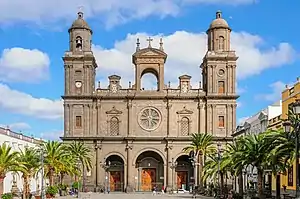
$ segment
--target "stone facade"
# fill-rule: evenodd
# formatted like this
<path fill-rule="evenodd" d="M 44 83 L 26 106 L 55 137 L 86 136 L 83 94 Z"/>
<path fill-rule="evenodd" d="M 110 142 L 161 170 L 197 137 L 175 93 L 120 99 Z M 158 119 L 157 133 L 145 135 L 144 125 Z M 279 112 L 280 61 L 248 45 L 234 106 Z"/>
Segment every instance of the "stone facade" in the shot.
<path fill-rule="evenodd" d="M 198 183 L 197 174 L 194 178 L 198 165 L 194 170 L 187 154 L 182 153 L 182 149 L 190 143 L 190 134 L 197 132 L 207 132 L 212 134 L 215 140 L 224 141 L 230 141 L 236 126 L 236 101 L 238 97 L 236 93 L 236 62 L 238 58 L 234 51 L 230 50 L 230 29 L 226 21 L 222 19 L 221 12 L 216 12 L 216 18 L 211 24 L 207 32 L 208 36 L 208 50 L 201 65 L 202 73 L 202 84 L 197 88 L 192 88 L 190 82 L 191 76 L 183 75 L 179 77 L 179 84 L 177 88 L 172 88 L 164 83 L 164 67 L 168 54 L 164 52 L 162 38 L 158 49 L 150 47 L 152 38 L 148 38 L 149 46 L 142 49 L 138 38 L 136 50 L 133 54 L 132 61 L 135 66 L 135 84 L 129 83 L 129 88 L 122 88 L 120 81 L 121 77 L 117 75 L 109 76 L 109 84 L 108 88 L 95 87 L 95 80 L 97 64 L 91 49 L 91 43 L 92 31 L 83 18 L 83 13 L 79 12 L 78 17 L 69 30 L 70 38 L 70 48 L 63 57 L 65 72 L 64 119 L 64 142 L 79 140 L 87 144 L 93 152 L 93 170 L 85 174 L 85 186 L 89 189 L 98 190 L 104 187 L 109 187 L 111 191 L 149 191 L 154 187 L 170 187 L 177 188 L 182 187 L 187 189 L 194 183 Z M 157 90 L 144 90 L 141 86 L 141 77 L 147 73 L 151 73 L 157 77 Z"/>

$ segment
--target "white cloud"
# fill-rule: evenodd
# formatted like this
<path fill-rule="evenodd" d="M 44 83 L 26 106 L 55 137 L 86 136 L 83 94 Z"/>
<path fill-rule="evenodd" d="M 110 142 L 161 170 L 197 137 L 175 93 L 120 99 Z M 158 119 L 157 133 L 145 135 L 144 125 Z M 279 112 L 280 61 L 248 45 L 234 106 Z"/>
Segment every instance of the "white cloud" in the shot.
<path fill-rule="evenodd" d="M 35 98 L 28 94 L 15 90 L 13 90 L 6 85 L 0 83 L 0 108 L 11 112 L 31 116 L 38 118 L 49 119 L 61 119 L 63 114 L 62 100 L 52 100 L 44 98 Z"/>
<path fill-rule="evenodd" d="M 241 108 L 243 105 L 243 103 L 238 101 L 237 104 L 237 108 Z"/>
<path fill-rule="evenodd" d="M 48 55 L 36 49 L 30 50 L 32 49 L 14 48 L 9 49 L 4 49 L 0 58 L 0 80 L 7 82 L 36 82 L 48 78 L 48 73 L 50 62 Z"/>
<path fill-rule="evenodd" d="M 270 90 L 271 91 L 266 94 L 258 94 L 255 98 L 259 100 L 264 100 L 274 102 L 279 100 L 280 98 L 281 100 L 281 94 L 284 89 L 286 84 L 280 81 L 277 81 L 269 85 Z"/>
<path fill-rule="evenodd" d="M 173 87 L 178 85 L 178 77 L 183 74 L 187 74 L 192 75 L 192 84 L 197 86 L 201 76 L 199 66 L 207 49 L 207 38 L 205 33 L 192 33 L 184 31 L 177 31 L 177 32 L 163 37 L 165 51 L 168 55 L 168 57 L 165 69 L 165 83 L 171 81 Z M 287 43 L 282 43 L 278 44 L 278 47 L 271 47 L 261 51 L 261 45 L 266 43 L 261 37 L 243 32 L 232 32 L 232 49 L 237 51 L 238 58 L 237 74 L 238 78 L 245 78 L 260 73 L 264 70 L 285 65 L 290 63 L 294 60 L 295 52 L 291 45 Z M 114 73 L 122 76 L 123 86 L 127 87 L 129 81 L 134 82 L 134 67 L 131 63 L 131 55 L 134 53 L 136 40 L 139 36 L 142 48 L 147 46 L 146 39 L 149 35 L 145 33 L 139 33 L 135 34 L 128 34 L 124 40 L 115 42 L 114 47 L 110 49 L 105 49 L 98 45 L 93 46 L 93 50 L 99 66 L 98 73 L 100 79 L 105 79 L 105 85 L 107 85 L 107 76 Z M 154 40 L 152 46 L 158 47 L 159 39 L 162 35 L 152 36 Z"/>
<path fill-rule="evenodd" d="M 40 138 L 44 140 L 60 140 L 60 137 L 63 136 L 63 131 L 61 130 L 52 130 L 54 131 L 45 132 L 40 134 Z"/>
<path fill-rule="evenodd" d="M 58 0 L 47 1 L 35 0 L 0 0 L 0 23 L 6 23 L 24 21 L 28 21 L 36 23 L 55 22 L 63 20 L 63 21 L 67 20 L 68 21 L 74 19 L 74 13 L 78 10 L 78 6 L 83 6 L 87 17 L 92 17 L 97 16 L 109 27 L 113 26 L 113 25 L 125 23 L 130 20 L 144 18 L 150 16 L 156 16 L 160 17 L 171 16 L 177 16 L 183 6 L 184 7 L 196 4 L 229 4 L 233 5 L 253 3 L 253 0 L 230 0 L 226 1 L 222 0 L 142 0 L 144 1 L 138 0 L 92 0 L 66 0 L 62 1 Z M 22 8 L 22 12 L 18 11 Z"/>

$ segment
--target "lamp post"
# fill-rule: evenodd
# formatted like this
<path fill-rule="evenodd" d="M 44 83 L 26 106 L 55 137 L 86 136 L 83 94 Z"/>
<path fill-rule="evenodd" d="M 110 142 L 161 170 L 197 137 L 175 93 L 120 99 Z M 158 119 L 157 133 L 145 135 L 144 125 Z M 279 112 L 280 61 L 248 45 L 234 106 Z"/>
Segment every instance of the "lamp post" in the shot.
<path fill-rule="evenodd" d="M 174 188 L 174 169 L 177 167 L 178 163 L 176 160 L 175 162 L 173 157 L 172 160 L 170 163 L 170 167 L 172 170 L 172 189 L 171 190 L 173 194 Z"/>
<path fill-rule="evenodd" d="M 296 147 L 295 147 L 296 165 L 296 192 L 295 197 L 298 198 L 300 182 L 299 181 L 299 140 L 300 126 L 300 122 L 298 122 L 292 127 L 294 128 L 295 136 L 296 139 L 295 140 L 296 144 L 295 142 Z M 292 105 L 293 113 L 297 115 L 300 115 L 300 101 L 298 98 Z M 292 123 L 290 121 L 286 120 L 283 124 L 284 130 L 286 133 L 291 132 Z"/>
<path fill-rule="evenodd" d="M 108 172 L 109 168 L 110 168 L 111 162 L 106 160 L 106 158 L 104 158 L 104 160 L 101 164 L 100 162 L 101 167 L 105 170 L 105 189 L 104 193 L 107 192 L 108 188 L 108 182 L 107 184 L 108 178 L 108 174 L 107 176 Z"/>
<path fill-rule="evenodd" d="M 41 199 L 44 199 L 44 151 L 45 150 L 41 149 Z"/>

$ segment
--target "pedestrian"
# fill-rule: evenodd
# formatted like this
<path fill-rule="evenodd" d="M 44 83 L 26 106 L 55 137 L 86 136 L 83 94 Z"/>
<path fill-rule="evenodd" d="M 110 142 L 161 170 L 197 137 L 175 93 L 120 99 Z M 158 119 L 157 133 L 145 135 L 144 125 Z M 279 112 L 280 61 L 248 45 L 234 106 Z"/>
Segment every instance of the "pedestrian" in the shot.
<path fill-rule="evenodd" d="M 162 186 L 162 191 L 161 189 L 163 195 L 164 193 L 164 186 Z"/>

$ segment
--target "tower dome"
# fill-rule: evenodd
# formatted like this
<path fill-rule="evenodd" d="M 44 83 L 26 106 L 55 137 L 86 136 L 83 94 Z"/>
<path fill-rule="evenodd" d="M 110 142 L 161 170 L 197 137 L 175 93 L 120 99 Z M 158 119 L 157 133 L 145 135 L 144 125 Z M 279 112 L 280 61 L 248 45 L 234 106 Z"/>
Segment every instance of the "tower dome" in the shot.
<path fill-rule="evenodd" d="M 78 18 L 73 22 L 71 28 L 70 26 L 69 32 L 74 29 L 85 29 L 91 31 L 92 34 L 92 31 L 88 24 L 84 19 L 83 16 L 83 12 L 79 11 L 81 12 L 78 12 Z"/>
<path fill-rule="evenodd" d="M 222 13 L 220 10 L 216 12 L 216 19 L 214 19 L 210 25 L 209 29 L 220 28 L 225 28 L 230 29 L 228 24 L 226 20 L 222 18 Z"/>

